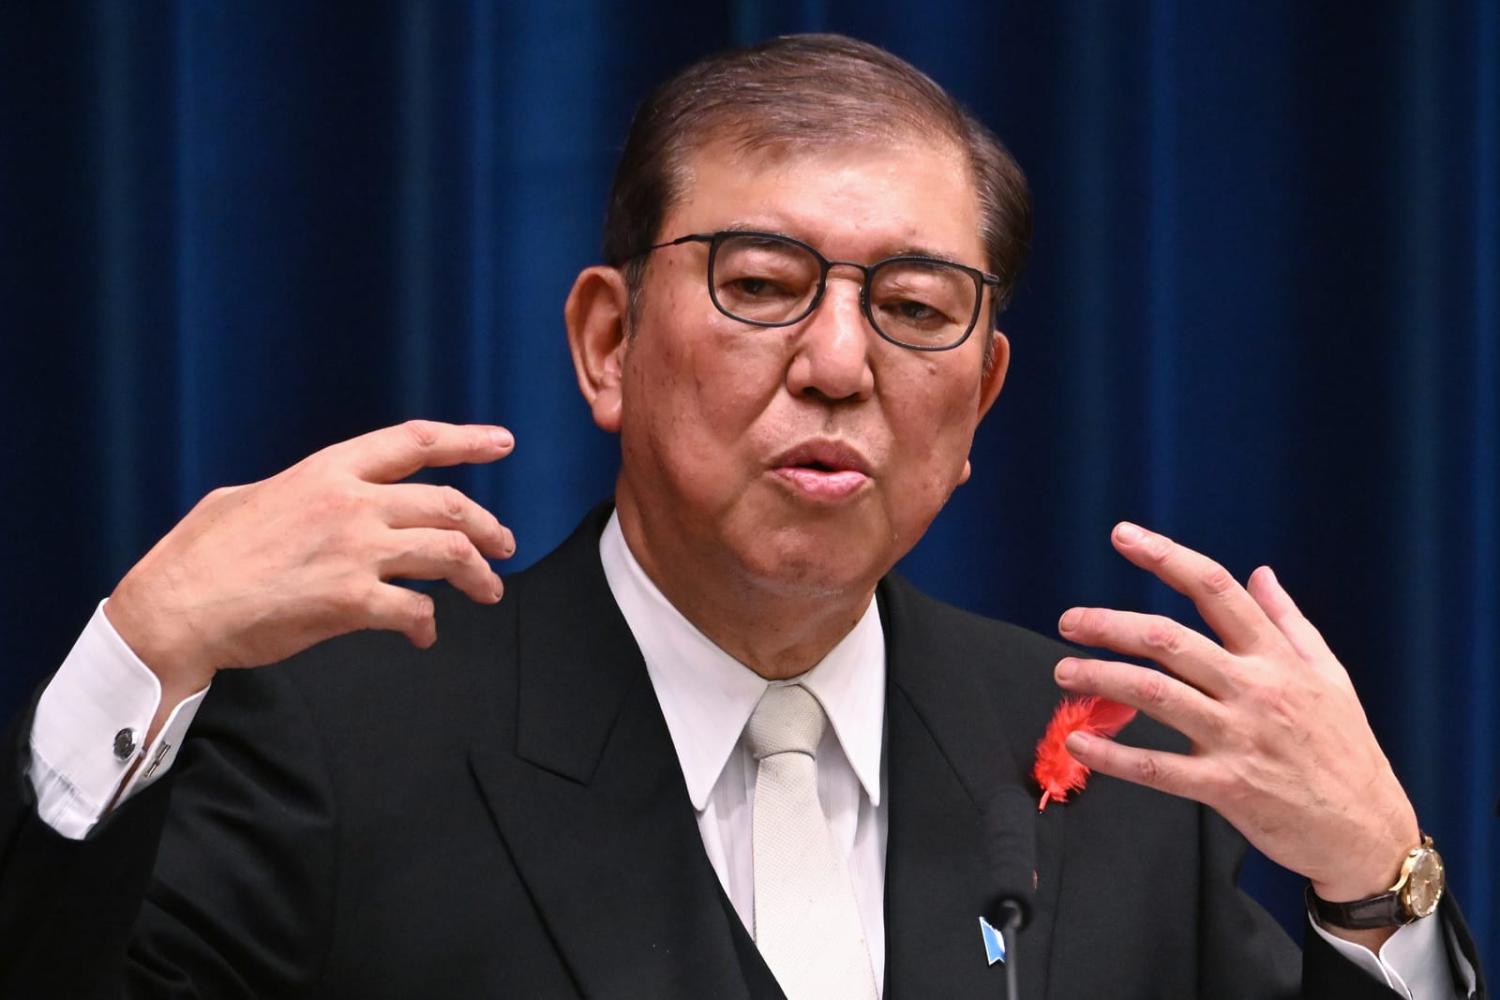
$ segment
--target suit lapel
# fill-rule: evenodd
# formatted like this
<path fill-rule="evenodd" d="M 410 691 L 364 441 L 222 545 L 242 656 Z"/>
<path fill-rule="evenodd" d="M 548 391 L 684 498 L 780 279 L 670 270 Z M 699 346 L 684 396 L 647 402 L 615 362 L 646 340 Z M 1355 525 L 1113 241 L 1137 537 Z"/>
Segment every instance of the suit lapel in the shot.
<path fill-rule="evenodd" d="M 580 989 L 587 996 L 779 998 L 779 992 L 735 919 L 706 856 L 671 740 L 634 640 L 607 589 L 596 544 L 609 510 L 601 509 L 509 594 L 518 619 L 515 729 L 494 724 L 494 712 L 480 705 L 471 741 L 470 764 L 497 828 Z M 887 705 L 889 797 L 885 908 L 887 952 L 885 1000 L 932 996 L 991 998 L 1003 994 L 1003 969 L 986 965 L 978 919 L 990 896 L 984 816 L 998 796 L 1031 794 L 1025 770 L 1040 727 L 1027 714 L 1036 698 L 1005 699 L 980 672 L 1006 670 L 1005 662 L 969 663 L 975 647 L 1002 661 L 993 645 L 955 638 L 951 612 L 894 577 L 879 588 L 888 659 Z M 1032 923 L 1021 935 L 1018 957 L 1025 996 L 1044 997 L 1061 865 L 1063 809 L 1028 822 L 1037 843 L 1038 890 Z M 485 701 L 506 706 L 513 696 L 496 688 Z"/>
<path fill-rule="evenodd" d="M 981 671 L 1005 671 L 1006 662 L 968 663 L 978 647 L 994 658 L 993 644 L 974 643 L 968 622 L 940 620 L 938 606 L 895 577 L 882 584 L 880 598 L 888 652 L 888 724 L 889 818 L 885 898 L 887 961 L 886 1000 L 931 996 L 991 998 L 1004 995 L 1004 968 L 987 966 L 979 921 L 993 891 L 986 851 L 997 801 L 1031 794 L 1025 771 L 1031 760 L 1016 751 L 1037 739 L 1023 712 L 996 701 L 995 685 L 982 679 Z M 1061 810 L 1051 810 L 1037 821 L 1029 809 L 1009 816 L 1030 828 L 1005 832 L 1036 841 L 1037 894 L 1033 902 L 1033 916 L 1016 949 L 1023 994 L 1044 997 L 1061 863 Z M 940 613 L 952 619 L 956 613 L 943 607 Z"/>
<path fill-rule="evenodd" d="M 471 745 L 471 766 L 499 831 L 581 991 L 586 995 L 750 998 L 717 878 L 707 859 L 671 741 L 638 649 L 607 588 L 596 545 L 608 509 L 596 512 L 556 554 L 534 568 L 508 598 L 516 603 L 518 681 L 516 723 L 512 739 L 498 726 L 477 725 Z"/>

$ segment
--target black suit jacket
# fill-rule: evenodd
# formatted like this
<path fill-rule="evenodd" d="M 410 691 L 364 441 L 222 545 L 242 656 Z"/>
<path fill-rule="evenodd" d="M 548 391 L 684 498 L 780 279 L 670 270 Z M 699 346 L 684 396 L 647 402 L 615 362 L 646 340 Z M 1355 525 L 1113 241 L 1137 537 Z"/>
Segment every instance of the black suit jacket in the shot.
<path fill-rule="evenodd" d="M 0 814 L 0 994 L 6 997 L 526 997 L 774 998 L 780 995 L 709 866 L 667 729 L 636 645 L 609 593 L 596 552 L 607 509 L 598 511 L 556 553 L 509 581 L 505 600 L 485 608 L 450 592 L 439 598 L 439 644 L 420 653 L 392 634 L 364 634 L 327 643 L 274 668 L 220 673 L 172 772 L 107 818 L 82 843 L 63 840 L 38 820 L 23 769 L 30 713 L 17 720 Z M 888 649 L 889 832 L 886 881 L 887 999 L 1003 997 L 1003 969 L 986 965 L 977 918 L 992 898 L 996 865 L 986 857 L 995 836 L 1035 848 L 1035 916 L 1017 952 L 1024 997 L 1295 997 L 1332 997 L 1390 996 L 1311 935 L 1304 958 L 1268 916 L 1233 887 L 1241 843 L 1219 818 L 1194 804 L 1100 777 L 1069 804 L 1011 814 L 1010 829 L 994 829 L 996 803 L 1036 794 L 1027 776 L 1033 748 L 1058 697 L 1050 671 L 1065 648 L 1039 636 L 939 604 L 892 576 L 878 590 Z M 1180 747 L 1180 738 L 1141 718 L 1124 733 L 1133 744 Z"/>

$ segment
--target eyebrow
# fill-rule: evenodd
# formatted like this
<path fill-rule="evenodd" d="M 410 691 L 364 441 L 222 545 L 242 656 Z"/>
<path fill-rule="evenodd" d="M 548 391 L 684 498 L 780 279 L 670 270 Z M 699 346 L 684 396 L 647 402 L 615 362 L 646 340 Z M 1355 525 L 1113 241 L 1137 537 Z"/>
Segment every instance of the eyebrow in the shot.
<path fill-rule="evenodd" d="M 974 266 L 949 254 L 919 245 L 898 247 L 889 257 L 901 257 L 912 256 L 929 258 L 965 267 L 974 267 Z"/>
<path fill-rule="evenodd" d="M 964 267 L 975 267 L 950 254 L 917 244 L 904 244 L 891 250 L 876 261 L 904 257 L 919 257 L 928 258 Z M 729 232 L 756 233 L 779 236 L 815 247 L 813 241 L 772 226 L 750 223 L 732 223 L 721 227 L 721 231 Z"/>

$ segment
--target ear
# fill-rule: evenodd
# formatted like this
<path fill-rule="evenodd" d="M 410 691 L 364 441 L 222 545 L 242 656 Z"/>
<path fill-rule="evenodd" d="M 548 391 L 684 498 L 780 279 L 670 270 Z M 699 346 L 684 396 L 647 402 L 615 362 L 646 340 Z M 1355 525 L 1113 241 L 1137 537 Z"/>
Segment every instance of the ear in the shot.
<path fill-rule="evenodd" d="M 998 328 L 994 333 L 991 348 L 991 359 L 983 374 L 978 409 L 978 419 L 982 420 L 989 411 L 998 397 L 1003 386 L 1008 369 L 1010 354 L 1008 339 Z M 971 463 L 966 460 L 959 478 L 960 485 L 968 481 L 972 472 Z"/>
<path fill-rule="evenodd" d="M 593 265 L 579 274 L 565 303 L 564 314 L 570 349 L 580 390 L 589 406 L 597 427 L 612 433 L 619 433 L 622 415 L 622 375 L 627 345 L 626 328 L 629 294 L 623 274 L 615 268 Z"/>
<path fill-rule="evenodd" d="M 1005 380 L 1010 358 L 1009 339 L 997 328 L 993 335 L 993 342 L 991 346 L 991 361 L 983 375 L 979 405 L 978 416 L 981 421 L 997 399 Z"/>

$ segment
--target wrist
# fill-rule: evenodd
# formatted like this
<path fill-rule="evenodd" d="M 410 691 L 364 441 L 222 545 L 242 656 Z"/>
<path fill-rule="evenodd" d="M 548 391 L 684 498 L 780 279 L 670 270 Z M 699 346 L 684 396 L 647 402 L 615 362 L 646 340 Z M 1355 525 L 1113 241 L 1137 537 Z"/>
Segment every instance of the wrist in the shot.
<path fill-rule="evenodd" d="M 1310 880 L 1311 891 L 1320 899 L 1333 903 L 1344 903 L 1366 898 L 1388 891 L 1397 878 L 1399 871 L 1399 860 L 1396 865 L 1380 869 L 1384 873 L 1377 876 L 1341 876 L 1339 880 L 1330 882 Z M 1403 848 L 1390 852 L 1399 858 L 1404 852 Z"/>
<path fill-rule="evenodd" d="M 1407 852 L 1403 858 L 1393 883 L 1385 891 L 1355 900 L 1338 902 L 1320 898 L 1311 884 L 1307 892 L 1307 908 L 1320 927 L 1329 933 L 1376 951 L 1399 927 L 1434 914 L 1442 898 L 1445 884 L 1444 865 L 1429 836 L 1422 836 L 1420 844 Z"/>
<path fill-rule="evenodd" d="M 215 673 L 209 657 L 197 645 L 192 630 L 181 625 L 181 616 L 161 608 L 146 596 L 131 575 L 126 575 L 104 605 L 103 611 L 111 627 L 141 663 L 156 676 L 161 687 L 163 705 L 174 706 L 184 698 L 206 687 Z"/>
<path fill-rule="evenodd" d="M 1346 853 L 1346 864 L 1337 871 L 1331 872 L 1324 878 L 1310 877 L 1311 889 L 1319 898 L 1332 903 L 1342 903 L 1366 898 L 1389 891 L 1400 875 L 1402 865 L 1408 853 L 1423 843 L 1423 838 L 1413 810 L 1407 804 L 1390 826 L 1391 830 L 1363 851 Z"/>

